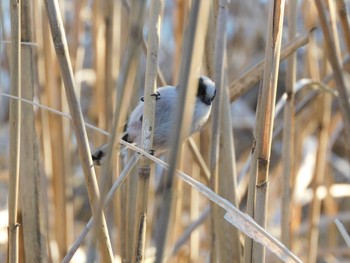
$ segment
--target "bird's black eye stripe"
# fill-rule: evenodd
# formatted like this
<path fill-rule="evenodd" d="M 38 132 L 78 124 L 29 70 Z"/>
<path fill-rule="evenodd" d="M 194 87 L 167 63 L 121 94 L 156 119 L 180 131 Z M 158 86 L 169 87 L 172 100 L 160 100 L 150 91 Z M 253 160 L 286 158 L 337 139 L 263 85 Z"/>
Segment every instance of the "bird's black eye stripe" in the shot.
<path fill-rule="evenodd" d="M 202 96 L 202 98 L 205 97 L 206 93 L 206 89 L 207 87 L 205 83 L 204 84 L 204 79 L 201 77 L 200 76 L 198 84 L 197 97 L 201 98 Z"/>

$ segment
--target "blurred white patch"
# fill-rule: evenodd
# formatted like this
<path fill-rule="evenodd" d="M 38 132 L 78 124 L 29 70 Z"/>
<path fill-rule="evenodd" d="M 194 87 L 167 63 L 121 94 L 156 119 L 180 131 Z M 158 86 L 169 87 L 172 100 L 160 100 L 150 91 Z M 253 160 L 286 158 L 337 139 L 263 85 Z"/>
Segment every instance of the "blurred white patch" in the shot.
<path fill-rule="evenodd" d="M 293 196 L 296 203 L 303 204 L 310 200 L 310 196 L 305 193 L 307 193 L 307 189 L 312 179 L 314 172 L 315 165 L 316 159 L 317 144 L 317 140 L 313 137 L 307 137 L 304 142 L 303 147 L 302 153 L 303 155 L 302 160 L 303 160 L 299 170 L 296 176 L 296 183 Z"/>
<path fill-rule="evenodd" d="M 8 233 L 7 229 L 8 225 L 8 210 L 1 210 L 0 213 L 0 244 L 7 244 L 8 237 Z"/>

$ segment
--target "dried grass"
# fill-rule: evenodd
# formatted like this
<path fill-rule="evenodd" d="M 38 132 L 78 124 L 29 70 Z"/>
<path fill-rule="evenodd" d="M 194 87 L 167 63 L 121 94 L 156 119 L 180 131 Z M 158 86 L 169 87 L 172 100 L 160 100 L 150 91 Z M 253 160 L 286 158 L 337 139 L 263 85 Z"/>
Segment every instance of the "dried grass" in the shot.
<path fill-rule="evenodd" d="M 7 238 L 0 238 L 0 261 L 17 262 L 148 262 L 265 262 L 319 262 L 328 258 L 341 262 L 349 261 L 348 245 L 349 241 L 348 185 L 350 176 L 349 153 L 350 116 L 348 78 L 350 39 L 348 16 L 349 3 L 343 0 L 287 1 L 285 19 L 283 13 L 284 1 L 190 1 L 170 1 L 152 0 L 151 6 L 144 1 L 60 1 L 64 22 L 60 22 L 57 1 L 45 0 L 47 10 L 40 1 L 33 1 L 33 7 L 17 1 L 10 5 L 1 0 L 0 91 L 0 140 L 0 192 L 0 212 L 8 213 L 8 223 L 0 219 L 0 237 L 4 231 Z M 174 144 L 165 162 L 149 154 L 150 146 L 138 148 L 120 140 L 123 126 L 128 115 L 142 94 L 151 94 L 158 87 L 168 83 L 190 88 L 183 95 L 174 129 Z M 195 94 L 195 79 L 200 74 L 209 76 L 216 81 L 218 90 L 211 119 L 203 131 L 182 144 L 182 134 L 188 126 L 193 106 L 190 101 Z M 111 142 L 106 163 L 95 172 L 90 156 L 90 146 L 97 147 L 105 141 Z M 232 106 L 235 102 L 256 113 L 257 121 L 252 125 L 242 127 L 252 115 L 248 112 L 235 113 Z M 150 120 L 146 130 L 153 126 L 152 96 L 146 96 L 144 120 Z M 269 11 L 276 20 L 266 21 Z M 262 80 L 260 95 L 255 85 Z M 253 128 L 258 141 L 254 144 Z M 19 18 L 26 22 L 20 28 Z M 250 180 L 247 170 L 250 161 Z M 163 2 L 163 10 L 156 5 Z"/>

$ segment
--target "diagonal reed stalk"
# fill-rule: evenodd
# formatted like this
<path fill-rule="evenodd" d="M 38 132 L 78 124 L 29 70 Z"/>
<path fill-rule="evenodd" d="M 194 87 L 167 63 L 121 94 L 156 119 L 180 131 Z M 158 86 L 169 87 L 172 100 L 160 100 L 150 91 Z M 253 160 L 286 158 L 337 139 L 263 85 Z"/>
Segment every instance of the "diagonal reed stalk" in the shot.
<path fill-rule="evenodd" d="M 156 94 L 158 62 L 158 54 L 160 41 L 161 14 L 163 1 L 161 0 L 152 0 L 150 4 L 149 23 L 148 30 L 149 28 L 147 48 L 146 74 L 144 98 L 144 107 L 142 125 L 142 129 L 141 148 L 148 152 L 152 151 L 155 119 L 156 97 L 151 95 Z M 144 259 L 144 254 L 146 238 L 148 195 L 149 181 L 151 169 L 149 159 L 141 155 L 139 166 L 137 190 L 136 212 L 135 217 L 136 218 L 134 231 L 135 235 L 136 249 L 133 256 L 133 262 L 142 262 Z"/>
<path fill-rule="evenodd" d="M 291 227 L 291 211 L 292 207 L 291 202 L 291 187 L 295 169 L 294 164 L 294 147 L 295 141 L 294 137 L 295 129 L 295 114 L 294 100 L 295 92 L 294 87 L 296 79 L 296 51 L 288 57 L 287 64 L 286 86 L 287 102 L 284 111 L 283 147 L 282 159 L 283 167 L 283 181 L 282 190 L 281 213 L 281 240 L 287 247 L 291 248 L 291 239 L 290 235 Z M 296 33 L 297 1 L 290 1 L 288 7 L 288 38 L 290 42 L 295 38 Z"/>
<path fill-rule="evenodd" d="M 166 244 L 169 233 L 169 224 L 172 204 L 174 197 L 173 188 L 174 176 L 179 158 L 179 150 L 185 134 L 187 134 L 191 126 L 192 116 L 194 105 L 193 101 L 197 91 L 197 83 L 195 75 L 196 70 L 200 63 L 204 47 L 204 38 L 209 10 L 209 1 L 199 1 L 197 0 L 192 2 L 186 37 L 184 38 L 183 53 L 181 63 L 179 79 L 179 86 L 178 109 L 174 117 L 174 121 L 172 131 L 172 136 L 171 151 L 169 159 L 170 166 L 167 177 L 166 184 L 167 188 L 165 194 L 161 210 L 161 217 L 162 221 L 158 227 L 157 231 L 162 234 L 157 241 L 156 248 L 157 246 L 156 259 L 157 263 L 163 262 L 165 255 Z"/>
<path fill-rule="evenodd" d="M 267 39 L 265 56 L 264 73 L 263 79 L 259 90 L 259 94 L 256 117 L 256 124 L 254 132 L 255 140 L 252 150 L 252 155 L 250 171 L 250 179 L 248 193 L 247 213 L 253 217 L 259 225 L 265 228 L 266 224 L 266 217 L 269 169 L 274 118 L 275 102 L 276 97 L 278 73 L 280 58 L 281 40 L 283 25 L 284 10 L 285 0 L 271 0 L 269 8 L 269 16 L 267 32 Z M 246 237 L 245 242 L 245 262 L 265 262 L 265 248 Z"/>
<path fill-rule="evenodd" d="M 10 143 L 9 166 L 9 187 L 8 210 L 8 263 L 18 263 L 18 228 L 19 226 L 17 221 L 18 199 L 19 173 L 20 147 L 21 119 L 21 102 L 17 100 L 11 100 L 10 103 Z M 15 0 L 10 1 L 11 13 L 11 57 L 12 61 L 11 66 L 11 95 L 21 97 L 21 63 L 20 65 L 21 57 L 21 47 L 20 43 L 21 31 L 21 1 Z"/>
<path fill-rule="evenodd" d="M 263 59 L 256 64 L 248 70 L 244 72 L 233 81 L 229 84 L 230 96 L 230 100 L 232 101 L 236 99 L 253 87 L 259 81 L 260 81 L 263 75 L 264 67 L 265 60 Z M 280 59 L 283 60 L 290 56 L 294 52 L 301 47 L 306 45 L 308 43 L 309 35 L 313 30 L 312 28 L 310 31 L 303 34 L 297 37 L 292 40 L 282 48 L 281 53 Z"/>
<path fill-rule="evenodd" d="M 347 138 L 347 142 L 350 143 L 350 113 L 349 90 L 349 86 L 345 79 L 344 74 L 341 73 L 343 68 L 341 62 L 340 53 L 337 51 L 341 49 L 335 42 L 332 36 L 332 29 L 327 21 L 326 10 L 324 5 L 324 1 L 320 0 L 315 0 L 315 1 L 319 16 L 319 20 L 321 25 L 324 37 L 325 44 L 328 51 L 327 55 L 332 68 L 337 89 L 339 93 L 338 97 L 340 109 L 343 115 L 344 124 L 344 128 Z"/>
<path fill-rule="evenodd" d="M 96 209 L 100 196 L 94 168 L 93 168 L 89 145 L 84 124 L 82 112 L 75 94 L 75 83 L 73 75 L 72 67 L 70 62 L 66 38 L 58 3 L 56 0 L 46 0 L 45 3 L 53 40 L 65 88 L 69 109 L 71 114 L 78 147 L 83 170 L 90 203 L 93 215 L 98 217 L 98 212 Z M 104 262 L 113 262 L 113 255 L 104 215 L 101 215 L 101 224 L 98 224 L 98 229 L 97 236 L 98 236 L 101 260 Z"/>

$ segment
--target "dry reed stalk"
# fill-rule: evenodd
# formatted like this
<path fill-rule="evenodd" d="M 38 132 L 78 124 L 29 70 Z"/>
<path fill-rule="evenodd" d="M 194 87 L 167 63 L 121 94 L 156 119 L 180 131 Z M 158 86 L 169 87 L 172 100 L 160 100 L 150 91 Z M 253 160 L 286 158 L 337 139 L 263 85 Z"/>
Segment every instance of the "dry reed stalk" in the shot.
<path fill-rule="evenodd" d="M 228 200 L 238 208 L 237 178 L 236 161 L 233 133 L 232 129 L 231 110 L 229 98 L 229 92 L 227 83 L 226 81 L 222 89 L 222 98 L 220 128 L 220 144 L 219 161 L 218 194 Z M 234 228 L 222 219 L 220 220 L 222 224 L 219 230 L 222 236 L 218 241 L 221 251 L 219 254 L 221 262 L 242 262 L 242 254 L 240 238 L 240 232 L 235 228 Z M 220 209 L 218 213 L 224 216 L 224 211 Z"/>
<path fill-rule="evenodd" d="M 220 119 L 221 95 L 221 91 L 217 89 L 215 102 L 212 107 L 212 111 L 211 115 L 214 116 L 211 120 L 210 125 L 210 148 L 208 148 L 208 154 L 210 174 L 210 178 L 209 185 L 214 192 L 218 192 L 218 169 L 217 165 L 219 156 L 218 157 L 219 143 Z M 215 13 L 210 16 L 212 19 L 212 29 L 214 31 L 207 32 L 206 40 L 208 44 L 206 45 L 207 61 L 207 68 L 208 72 L 213 78 L 215 82 L 221 81 L 221 75 L 217 76 L 217 66 L 219 60 L 223 61 L 223 56 L 216 59 L 217 55 L 217 52 L 220 52 L 217 42 L 219 41 L 219 35 L 226 35 L 222 32 L 218 33 L 217 30 L 219 24 L 218 21 L 218 12 L 220 11 L 219 4 L 219 0 L 213 1 L 212 11 L 213 9 Z M 219 255 L 219 245 L 217 241 L 219 222 L 220 218 L 217 214 L 219 209 L 217 205 L 213 203 L 209 203 L 211 207 L 210 212 L 210 218 L 211 222 L 210 227 L 210 261 L 213 262 L 220 260 Z M 220 83 L 216 83 L 217 88 Z"/>
<path fill-rule="evenodd" d="M 210 166 L 211 176 L 210 180 L 212 189 L 237 207 L 236 184 L 236 174 L 235 159 L 230 111 L 230 104 L 228 96 L 228 87 L 224 80 L 224 67 L 226 51 L 226 27 L 228 12 L 228 0 L 220 0 L 218 3 L 215 43 L 215 68 L 216 98 L 213 108 L 211 154 Z M 225 212 L 216 205 L 214 203 L 211 208 L 212 213 L 213 227 L 212 233 L 215 233 L 213 238 L 215 253 L 211 260 L 217 260 L 223 262 L 241 262 L 241 251 L 240 246 L 239 233 L 236 228 L 232 228 L 224 218 Z"/>
<path fill-rule="evenodd" d="M 325 208 L 325 213 L 327 217 L 332 218 L 336 218 L 338 214 L 340 214 L 339 206 L 337 202 L 334 197 L 330 194 L 331 192 L 332 187 L 334 184 L 334 178 L 330 176 L 326 176 L 325 179 L 327 194 L 324 200 Z M 329 248 L 334 248 L 334 250 L 337 246 L 338 240 L 338 234 L 336 226 L 334 224 L 330 224 L 328 227 L 327 232 L 328 237 L 327 244 Z M 327 154 L 326 158 L 328 159 L 330 154 L 329 151 L 331 143 L 332 143 L 331 138 L 332 133 L 331 130 L 335 128 L 333 127 L 334 128 L 328 130 L 328 137 Z M 331 174 L 331 168 L 329 164 L 330 163 L 327 163 L 326 172 L 324 173 L 332 175 Z M 329 128 L 332 124 L 330 123 Z"/>
<path fill-rule="evenodd" d="M 327 161 L 327 147 L 329 139 L 328 130 L 330 124 L 331 114 L 331 107 L 332 99 L 329 94 L 323 93 L 318 99 L 319 109 L 316 114 L 318 126 L 318 147 L 316 159 L 316 163 L 312 187 L 314 194 L 311 204 L 310 211 L 310 220 L 309 245 L 308 262 L 312 263 L 317 261 L 319 232 L 319 224 L 321 213 L 321 201 L 317 195 L 317 189 L 324 184 Z M 336 18 L 335 7 L 332 1 L 327 1 L 329 6 L 331 26 L 331 32 L 335 50 L 335 54 L 339 59 L 341 55 L 336 25 Z"/>
<path fill-rule="evenodd" d="M 318 53 L 317 51 L 318 47 L 316 43 L 316 32 L 310 32 L 309 42 L 306 48 L 304 62 L 307 74 L 311 79 L 315 80 L 319 80 L 320 76 L 318 64 Z M 317 24 L 317 11 L 313 1 L 304 1 L 302 9 L 306 29 L 314 28 Z M 301 158 L 302 148 L 303 143 L 305 138 L 303 125 L 298 125 L 295 126 L 299 128 L 297 128 L 294 133 L 298 135 L 295 140 L 295 157 L 295 163 L 298 163 Z M 305 98 L 295 107 L 295 111 L 296 118 L 299 117 L 296 121 L 298 124 L 302 124 L 301 123 L 299 115 L 308 107 L 309 107 L 311 102 L 314 102 L 318 92 L 315 91 L 303 97 Z M 300 226 L 302 219 L 302 206 L 299 202 L 295 202 L 293 208 L 293 220 L 291 226 L 291 233 L 296 233 Z M 295 184 L 297 178 L 294 178 L 293 185 Z"/>
<path fill-rule="evenodd" d="M 118 201 L 121 209 L 117 210 L 121 224 L 119 225 L 121 229 L 119 237 L 120 238 L 121 254 L 123 261 L 127 262 L 131 262 L 134 252 L 133 246 L 134 242 L 134 233 L 135 219 L 136 200 L 137 182 L 137 167 L 133 168 L 130 175 L 126 182 L 122 187 L 120 192 Z M 120 155 L 118 160 L 117 158 L 118 165 L 117 169 L 121 170 L 124 169 L 123 165 L 125 162 L 125 160 L 131 158 L 132 154 L 130 150 L 125 153 Z M 140 80 L 139 73 L 138 73 L 134 82 L 134 93 L 141 85 Z M 135 105 L 139 99 L 136 95 L 131 101 L 131 105 Z"/>
<path fill-rule="evenodd" d="M 348 52 L 350 55 L 350 28 L 348 20 L 348 14 L 344 0 L 338 0 L 334 2 L 336 2 L 337 6 L 338 15 L 341 23 L 342 29 L 344 35 L 344 39 L 347 50 L 347 54 Z"/>
<path fill-rule="evenodd" d="M 50 234 L 55 236 L 58 247 L 58 256 L 61 260 L 68 248 L 67 244 L 68 240 L 69 230 L 67 226 L 66 195 L 66 182 L 65 178 L 67 175 L 64 170 L 67 164 L 64 163 L 64 146 L 67 140 L 64 140 L 63 130 L 63 120 L 60 116 L 49 114 L 49 127 L 50 133 L 46 139 L 50 139 L 50 143 L 44 146 L 50 153 L 46 156 L 45 154 L 45 162 L 47 163 L 47 167 L 51 167 L 51 171 L 46 175 L 52 178 L 52 188 L 49 190 L 53 191 L 53 209 L 57 215 L 61 215 L 60 219 L 56 218 L 52 219 L 54 226 L 52 227 L 54 231 Z M 46 97 L 48 105 L 54 108 L 62 111 L 62 100 L 61 81 L 59 81 L 59 71 L 57 67 L 57 60 L 54 54 L 53 47 L 50 38 L 50 32 L 46 15 L 42 14 L 42 19 L 43 21 L 41 30 L 43 38 L 42 42 L 44 61 L 44 69 L 45 86 L 46 88 L 43 95 Z M 58 144 L 57 141 L 63 142 Z"/>
<path fill-rule="evenodd" d="M 254 132 L 255 139 L 252 152 L 250 179 L 248 195 L 247 213 L 252 216 L 258 224 L 265 228 L 266 226 L 266 215 L 268 187 L 269 166 L 271 150 L 272 134 L 274 119 L 274 112 L 277 86 L 278 72 L 280 59 L 281 41 L 283 26 L 284 8 L 285 0 L 271 0 L 269 8 L 269 19 L 267 33 L 267 39 L 265 56 L 264 73 L 263 79 L 259 90 L 259 94 L 256 117 L 256 124 Z M 259 244 L 254 242 L 253 245 L 251 239 L 247 237 L 245 244 L 245 262 L 249 262 L 252 260 L 255 262 L 265 262 L 265 248 Z"/>
<path fill-rule="evenodd" d="M 112 124 L 114 104 L 113 98 L 115 98 L 115 88 L 119 70 L 120 70 L 121 53 L 120 48 L 120 40 L 121 36 L 120 32 L 121 14 L 121 2 L 109 0 L 104 2 L 105 18 L 104 16 L 106 29 L 105 32 L 106 42 L 104 68 L 105 66 L 105 80 L 104 87 L 105 85 L 104 102 L 104 117 L 106 130 L 110 130 L 112 128 Z M 119 210 L 118 209 L 119 198 L 115 198 L 112 205 L 108 208 L 109 212 L 107 218 L 107 223 L 111 223 L 118 227 L 120 225 L 118 221 L 121 217 L 118 217 Z M 119 158 L 116 158 L 116 174 L 119 174 L 120 165 Z M 117 243 L 117 238 L 110 240 L 115 248 Z M 108 185 L 112 185 L 114 177 L 111 176 Z M 115 237 L 120 236 L 118 235 L 110 235 Z M 108 222 L 109 218 L 110 222 Z"/>
<path fill-rule="evenodd" d="M 177 170 L 175 175 L 189 185 L 198 191 L 210 200 L 214 202 L 227 211 L 224 218 L 234 226 L 240 229 L 243 233 L 252 237 L 258 242 L 266 247 L 273 253 L 281 259 L 285 260 L 287 262 L 301 262 L 299 258 L 296 256 L 281 243 L 260 226 L 251 218 L 234 206 L 232 203 L 213 192 L 210 188 L 195 180 L 190 176 L 179 170 Z M 145 156 L 158 164 L 166 170 L 170 171 L 170 165 L 137 147 L 121 140 L 121 143 L 136 152 Z"/>
<path fill-rule="evenodd" d="M 161 209 L 161 213 L 160 217 L 163 221 L 159 225 L 157 231 L 162 234 L 156 245 L 157 249 L 156 256 L 156 262 L 161 263 L 165 256 L 166 242 L 169 235 L 169 226 L 171 209 L 174 197 L 173 188 L 173 183 L 175 179 L 174 175 L 177 167 L 180 146 L 185 134 L 187 134 L 190 127 L 194 105 L 193 101 L 197 91 L 197 83 L 195 75 L 196 69 L 200 64 L 204 46 L 204 38 L 209 12 L 209 1 L 193 1 L 192 3 L 186 37 L 184 39 L 183 50 L 179 78 L 180 93 L 178 103 L 179 107 L 174 119 L 172 136 L 173 140 L 169 159 L 170 167 L 168 173 L 166 182 L 167 190 L 164 195 L 164 200 Z"/>
<path fill-rule="evenodd" d="M 115 149 L 114 145 L 116 145 L 116 136 L 121 133 L 122 128 L 125 121 L 128 110 L 128 106 L 130 103 L 132 97 L 133 91 L 132 87 L 134 82 L 139 61 L 140 48 L 142 41 L 142 25 L 144 14 L 144 1 L 135 1 L 130 14 L 130 23 L 128 43 L 127 49 L 118 78 L 113 122 L 113 126 L 111 130 L 105 164 L 104 164 L 102 172 L 101 184 L 103 188 L 101 192 L 103 197 L 107 190 L 104 183 L 112 173 L 112 161 L 113 149 Z"/>
<path fill-rule="evenodd" d="M 8 205 L 8 263 L 17 263 L 19 259 L 18 256 L 19 251 L 18 244 L 19 225 L 17 221 L 19 178 L 19 174 L 20 148 L 21 144 L 20 140 L 21 130 L 21 102 L 16 100 L 10 100 L 10 115 L 9 119 L 10 127 L 10 142 L 9 165 L 9 182 Z M 10 1 L 11 31 L 11 61 L 12 61 L 10 70 L 11 76 L 11 94 L 15 96 L 21 96 L 21 36 L 21 1 L 15 0 Z"/>
<path fill-rule="evenodd" d="M 214 59 L 215 61 L 214 51 L 216 31 L 216 19 L 218 10 L 217 5 L 217 1 L 213 1 L 209 15 L 208 20 L 209 18 L 206 34 L 204 54 L 204 70 L 208 76 L 214 79 L 215 66 Z M 202 171 L 201 177 L 207 177 L 208 181 L 207 185 L 211 184 L 210 183 L 210 176 L 211 178 L 210 169 L 211 139 L 212 139 L 212 118 L 210 117 L 206 125 L 200 133 L 200 137 L 198 147 L 199 151 L 202 155 L 204 163 L 202 164 L 206 164 L 208 171 Z M 211 243 L 212 248 L 215 245 L 209 239 L 207 243 Z M 210 225 L 211 231 L 213 230 Z"/>
<path fill-rule="evenodd" d="M 291 193 L 292 181 L 294 177 L 295 167 L 294 157 L 295 131 L 295 118 L 294 111 L 295 113 L 294 100 L 294 87 L 296 79 L 296 52 L 295 52 L 289 56 L 287 62 L 286 84 L 287 102 L 285 106 L 284 113 L 283 145 L 282 159 L 283 169 L 282 176 L 283 174 L 281 210 L 281 240 L 289 249 L 292 243 L 290 235 L 291 231 L 290 225 L 291 225 L 292 206 L 291 201 Z M 297 1 L 290 1 L 288 7 L 288 40 L 292 41 L 296 35 Z"/>
<path fill-rule="evenodd" d="M 174 32 L 174 41 L 175 47 L 173 55 L 174 67 L 172 76 L 174 80 L 177 80 L 179 75 L 179 66 L 181 62 L 180 60 L 181 56 L 182 46 L 183 40 L 183 36 L 186 20 L 187 19 L 190 7 L 190 3 L 184 0 L 176 0 L 176 7 L 174 10 L 173 18 Z"/>
<path fill-rule="evenodd" d="M 235 100 L 254 86 L 257 82 L 261 80 L 264 70 L 264 66 L 265 60 L 263 59 L 252 67 L 252 68 L 246 71 L 236 78 L 233 82 L 229 84 L 230 96 L 230 100 L 233 101 Z M 294 52 L 299 48 L 307 44 L 310 33 L 314 30 L 312 28 L 310 31 L 303 34 L 297 37 L 292 40 L 282 48 L 281 53 L 280 59 L 283 60 L 290 56 Z"/>
<path fill-rule="evenodd" d="M 126 183 L 123 187 L 120 200 L 122 207 L 121 213 L 123 213 L 122 218 L 124 220 L 121 225 L 123 229 L 124 240 L 121 240 L 122 244 L 123 253 L 124 253 L 122 258 L 127 262 L 131 262 L 133 257 L 135 253 L 134 246 L 134 231 L 136 219 L 135 214 L 136 216 L 136 202 L 137 196 L 136 192 L 138 179 L 138 167 L 135 167 L 130 173 L 130 175 Z M 130 154 L 134 154 L 131 151 Z"/>
<path fill-rule="evenodd" d="M 107 194 L 105 199 L 103 203 L 103 207 L 105 207 L 109 205 L 109 204 L 112 200 L 113 196 L 119 187 L 122 185 L 129 174 L 131 169 L 134 167 L 137 162 L 139 158 L 135 153 L 130 159 L 123 170 L 120 174 L 121 175 L 117 178 L 112 187 Z M 63 258 L 62 263 L 66 263 L 70 262 L 75 253 L 86 236 L 95 223 L 95 218 L 91 217 L 90 219 L 81 233 L 78 237 L 77 239 L 71 247 L 64 259 Z"/>
<path fill-rule="evenodd" d="M 192 153 L 194 159 L 201 169 L 202 172 L 204 176 L 203 176 L 205 181 L 208 183 L 209 183 L 210 179 L 210 171 L 205 161 L 203 156 L 201 154 L 199 149 L 193 139 L 194 138 L 189 138 L 188 141 L 188 143 L 190 150 Z"/>
<path fill-rule="evenodd" d="M 43 132 L 39 138 L 41 138 L 39 151 L 42 153 L 43 159 L 43 172 L 46 180 L 42 180 L 48 184 L 42 189 L 46 189 L 43 199 L 48 201 L 44 208 L 45 217 L 45 221 L 48 240 L 46 241 L 49 242 L 55 238 L 54 227 L 51 225 L 57 221 L 53 219 L 48 211 L 55 211 L 49 198 L 52 192 L 52 185 L 46 182 L 52 180 L 53 169 L 52 168 L 53 159 L 52 157 L 54 153 L 51 152 L 53 148 L 51 142 L 52 141 L 51 132 Z M 43 25 L 44 25 L 43 18 L 43 3 L 40 1 L 34 1 L 34 20 L 35 36 L 37 43 L 37 59 L 38 81 L 39 87 L 45 87 L 44 91 L 39 94 L 39 101 L 45 105 L 49 105 L 48 100 L 48 89 L 46 77 L 47 69 L 45 66 L 45 61 L 44 42 Z M 50 131 L 50 119 L 52 119 L 52 115 L 50 115 L 48 111 L 40 109 L 38 116 L 40 127 L 37 131 Z M 53 261 L 58 259 L 54 255 L 61 256 L 58 254 L 52 253 L 52 249 L 48 245 L 48 259 Z M 73 219 L 69 222 L 73 225 Z M 69 230 L 62 230 L 66 232 Z M 50 41 L 46 41 L 50 44 Z M 71 237 L 73 234 L 71 231 Z"/>
<path fill-rule="evenodd" d="M 104 13 L 102 1 L 94 0 L 92 10 L 93 14 L 92 21 L 92 44 L 94 56 L 93 57 L 93 66 L 96 76 L 96 80 L 94 84 L 93 90 L 94 96 L 93 94 L 94 101 L 91 105 L 90 109 L 90 113 L 97 119 L 98 127 L 106 129 L 108 120 L 106 119 L 107 115 L 105 102 L 107 96 L 105 74 L 106 70 L 105 66 L 106 56 L 106 25 L 104 21 Z M 100 145 L 104 143 L 104 139 L 101 134 L 97 134 L 94 138 L 96 145 Z M 108 182 L 108 189 L 110 186 L 110 179 Z"/>
<path fill-rule="evenodd" d="M 170 219 L 169 225 L 172 225 L 168 232 L 168 243 L 172 244 L 176 242 L 177 237 L 183 232 L 184 228 L 182 217 L 184 213 L 187 213 L 185 205 L 186 202 L 184 196 L 190 196 L 189 189 L 184 187 L 183 181 L 175 179 L 172 186 L 173 192 L 177 194 L 173 200 L 171 210 L 173 215 Z M 182 171 L 191 171 L 194 164 L 190 161 L 191 159 L 190 152 L 186 151 L 185 144 L 182 144 L 179 153 L 178 169 Z M 176 261 L 184 261 L 185 254 L 180 251 L 173 260 Z M 167 257 L 166 259 L 163 261 L 167 261 Z"/>
<path fill-rule="evenodd" d="M 70 31 L 70 37 L 69 35 L 70 43 L 69 48 L 72 61 L 72 65 L 75 71 L 77 70 L 77 61 L 78 63 L 78 69 L 79 67 L 79 49 L 81 49 L 80 39 L 81 39 L 83 32 L 84 22 L 81 15 L 83 10 L 86 5 L 87 0 L 83 0 L 81 1 L 76 1 L 74 4 L 74 22 L 72 22 L 72 28 Z"/>
<path fill-rule="evenodd" d="M 94 169 L 92 163 L 89 145 L 84 124 L 82 113 L 75 95 L 75 84 L 71 65 L 68 52 L 67 42 L 57 0 L 51 1 L 47 0 L 45 3 L 57 57 L 59 63 L 64 84 L 68 103 L 72 119 L 83 170 L 93 215 L 98 216 L 96 209 L 95 209 L 99 199 L 99 191 Z M 101 224 L 98 224 L 98 236 L 101 260 L 104 262 L 113 262 L 113 254 L 103 213 L 101 216 Z"/>
<path fill-rule="evenodd" d="M 190 253 L 189 257 L 192 263 L 193 262 L 198 262 L 200 257 L 200 234 L 197 226 L 200 225 L 191 224 L 193 230 L 197 230 L 190 234 Z M 200 197 L 199 193 L 195 191 L 191 188 L 189 191 L 190 197 L 190 215 L 191 223 L 199 218 L 200 218 L 202 207 L 201 209 L 200 202 Z M 192 171 L 191 174 L 194 179 L 199 180 L 201 172 L 200 167 L 197 163 L 193 163 L 192 167 Z M 189 228 L 188 226 L 183 233 L 186 234 L 186 230 L 190 229 Z M 202 221 L 196 221 L 199 222 L 203 222 L 204 220 Z M 175 245 L 178 242 L 174 242 Z M 207 215 L 209 214 L 208 212 Z"/>
<path fill-rule="evenodd" d="M 108 0 L 106 4 L 106 13 L 105 17 L 106 23 L 106 42 L 105 67 L 106 71 L 105 84 L 106 88 L 104 101 L 104 105 L 106 117 L 106 128 L 107 130 L 111 129 L 111 121 L 113 117 L 113 99 L 115 96 L 114 87 L 115 87 L 120 66 L 120 58 L 121 54 L 120 47 L 120 41 L 117 41 L 121 38 L 120 30 L 120 26 L 121 4 L 112 0 Z"/>
<path fill-rule="evenodd" d="M 123 125 L 124 124 L 131 100 L 133 96 L 134 92 L 135 79 L 137 75 L 137 70 L 139 62 L 139 58 L 142 42 L 142 29 L 145 6 L 145 1 L 134 1 L 129 17 L 129 27 L 127 47 L 118 77 L 116 88 L 117 88 L 116 93 L 114 114 L 113 119 L 113 125 L 111 129 L 111 136 L 109 137 L 107 153 L 105 162 L 102 167 L 101 184 L 101 199 L 97 210 L 102 210 L 102 202 L 107 191 L 107 183 L 112 174 L 112 162 L 115 146 L 118 143 L 116 139 L 117 135 L 121 134 Z M 132 241 L 133 234 L 124 237 L 124 245 L 130 244 L 130 240 Z M 128 195 L 136 196 L 136 187 L 131 187 Z M 122 248 L 122 251 L 127 252 L 133 247 L 129 246 L 125 249 Z M 121 226 L 127 229 L 133 228 L 131 226 Z M 128 218 L 128 225 L 133 219 Z"/>
<path fill-rule="evenodd" d="M 20 193 L 23 222 L 23 230 L 25 262 L 46 262 L 48 259 L 47 250 L 48 252 L 47 233 L 45 213 L 47 211 L 44 207 L 47 202 L 42 198 L 47 195 L 44 192 L 44 185 L 43 177 L 40 171 L 39 164 L 39 156 L 37 142 L 37 137 L 35 129 L 35 116 L 33 107 L 28 104 L 22 104 L 22 111 L 21 156 L 20 163 L 21 161 L 20 174 L 21 172 L 20 185 L 21 191 Z M 34 60 L 36 51 L 30 46 L 25 45 L 22 49 L 21 60 L 21 82 L 26 84 L 22 86 L 21 94 L 23 98 L 32 101 L 34 96 L 35 79 L 37 68 Z M 33 13 L 33 9 L 32 2 L 21 2 L 21 9 L 22 24 L 21 35 L 21 39 L 25 42 L 33 42 L 34 38 Z"/>
<path fill-rule="evenodd" d="M 313 188 L 314 196 L 311 204 L 310 213 L 310 220 L 309 243 L 309 247 L 308 262 L 312 263 L 317 262 L 317 258 L 319 230 L 319 224 L 321 209 L 321 201 L 317 195 L 317 190 L 320 186 L 324 184 L 324 179 L 327 160 L 326 161 L 328 138 L 328 130 L 331 114 L 331 96 L 325 93 L 321 95 L 318 105 L 322 105 L 319 109 L 317 114 L 319 131 L 318 129 L 318 137 L 319 143 L 317 152 L 316 163 L 312 188 Z"/>
<path fill-rule="evenodd" d="M 319 16 L 319 21 L 320 21 L 324 37 L 325 44 L 327 49 L 327 55 L 333 71 L 337 89 L 339 93 L 338 100 L 339 98 L 339 106 L 344 118 L 344 129 L 347 137 L 347 141 L 350 142 L 350 114 L 349 91 L 348 93 L 349 87 L 342 73 L 342 69 L 341 59 L 338 50 L 340 50 L 339 46 L 335 42 L 332 36 L 332 31 L 327 21 L 325 8 L 324 4 L 322 0 L 315 0 L 315 1 Z"/>
<path fill-rule="evenodd" d="M 148 27 L 148 45 L 146 67 L 146 73 L 144 95 L 144 104 L 142 126 L 141 148 L 148 152 L 152 152 L 153 146 L 153 141 L 155 118 L 155 110 L 157 97 L 155 96 L 157 88 L 156 79 L 157 81 L 158 61 L 158 56 L 160 41 L 161 16 L 163 1 L 161 0 L 151 0 Z M 133 262 L 140 262 L 144 261 L 144 254 L 146 237 L 148 196 L 149 180 L 151 171 L 150 160 L 143 156 L 141 156 L 139 164 L 136 209 L 135 217 L 136 219 L 134 231 L 135 235 L 135 251 L 133 257 Z"/>

